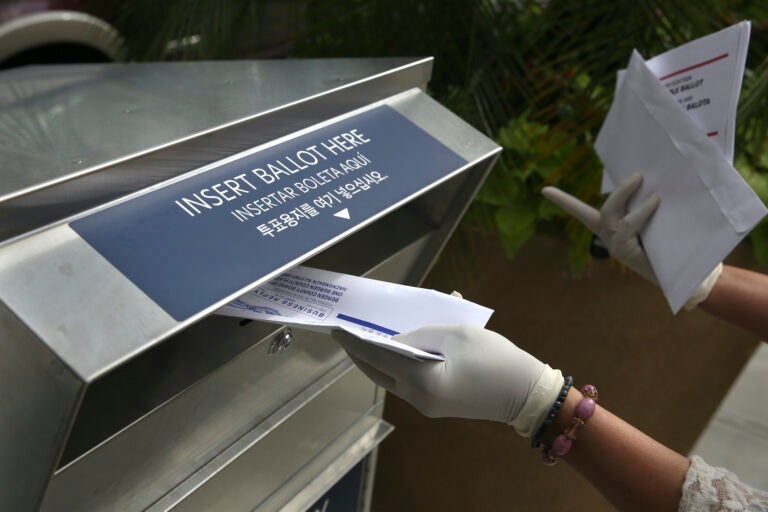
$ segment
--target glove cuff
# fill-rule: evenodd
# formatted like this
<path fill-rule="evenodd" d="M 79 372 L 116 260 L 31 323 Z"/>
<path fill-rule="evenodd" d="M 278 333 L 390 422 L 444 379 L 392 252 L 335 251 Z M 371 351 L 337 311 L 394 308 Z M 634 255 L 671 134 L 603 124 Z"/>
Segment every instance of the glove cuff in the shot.
<path fill-rule="evenodd" d="M 530 392 L 523 407 L 518 414 L 509 424 L 513 426 L 519 435 L 526 437 L 532 437 L 545 418 L 552 405 L 556 400 L 564 383 L 564 378 L 560 370 L 556 370 L 545 364 L 542 372 L 533 388 Z"/>
<path fill-rule="evenodd" d="M 690 311 L 694 309 L 702 302 L 706 300 L 722 272 L 723 265 L 720 262 L 715 268 L 696 289 L 693 294 L 684 305 L 685 310 Z"/>

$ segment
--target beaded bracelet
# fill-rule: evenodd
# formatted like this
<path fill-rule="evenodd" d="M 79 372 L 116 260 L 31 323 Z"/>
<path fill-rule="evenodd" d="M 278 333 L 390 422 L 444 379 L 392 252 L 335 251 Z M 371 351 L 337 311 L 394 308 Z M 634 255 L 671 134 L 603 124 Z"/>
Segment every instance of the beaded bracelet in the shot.
<path fill-rule="evenodd" d="M 554 420 L 563 404 L 568 393 L 573 384 L 573 376 L 568 376 L 564 378 L 564 383 L 556 400 L 551 407 L 544 421 L 535 434 L 532 439 L 531 444 L 533 448 L 538 448 L 541 444 L 541 438 L 551 424 Z"/>
<path fill-rule="evenodd" d="M 575 408 L 574 415 L 569 426 L 565 429 L 563 433 L 557 436 L 554 440 L 551 447 L 544 446 L 542 453 L 542 462 L 547 465 L 552 465 L 556 464 L 559 458 L 567 454 L 572 449 L 573 444 L 577 437 L 578 431 L 594 413 L 599 394 L 597 389 L 594 385 L 588 384 L 581 387 L 580 392 L 585 396 L 579 402 Z"/>

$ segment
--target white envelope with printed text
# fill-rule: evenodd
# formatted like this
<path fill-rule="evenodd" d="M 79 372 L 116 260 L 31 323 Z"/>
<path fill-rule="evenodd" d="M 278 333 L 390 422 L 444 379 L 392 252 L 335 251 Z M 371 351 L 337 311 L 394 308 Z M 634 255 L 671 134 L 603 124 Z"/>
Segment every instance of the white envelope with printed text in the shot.
<path fill-rule="evenodd" d="M 248 318 L 327 333 L 339 328 L 378 346 L 417 360 L 445 360 L 442 355 L 429 353 L 393 340 L 392 335 L 430 325 L 453 324 L 466 324 L 484 327 L 494 311 L 461 298 L 430 290 L 302 266 L 298 266 L 255 288 L 215 312 L 221 315 Z"/>
<path fill-rule="evenodd" d="M 729 162 L 733 162 L 737 107 L 749 44 L 751 25 L 750 21 L 743 21 L 727 28 L 692 41 L 647 60 L 646 64 L 665 87 L 681 104 L 686 103 L 692 108 L 686 112 L 723 153 Z M 608 173 L 604 171 L 601 192 L 608 193 L 615 188 Z M 617 92 L 623 80 L 626 70 L 620 70 L 617 75 Z M 690 92 L 682 93 L 683 88 Z"/>
<path fill-rule="evenodd" d="M 595 148 L 612 181 L 619 184 L 637 171 L 644 175 L 644 182 L 628 207 L 634 208 L 655 192 L 661 197 L 661 205 L 641 233 L 641 239 L 655 273 L 673 312 L 677 312 L 716 265 L 723 260 L 766 213 L 765 206 L 715 145 L 652 73 L 638 53 L 634 51 L 623 81 L 595 144 Z"/>

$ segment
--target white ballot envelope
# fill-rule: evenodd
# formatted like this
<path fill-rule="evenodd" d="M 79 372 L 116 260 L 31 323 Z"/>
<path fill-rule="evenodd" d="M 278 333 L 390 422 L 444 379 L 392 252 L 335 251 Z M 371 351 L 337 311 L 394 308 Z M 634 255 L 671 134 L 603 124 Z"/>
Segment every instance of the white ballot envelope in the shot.
<path fill-rule="evenodd" d="M 299 266 L 252 290 L 218 310 L 215 314 L 254 319 L 328 333 L 336 329 L 342 329 L 369 342 L 417 360 L 443 360 L 442 355 L 429 353 L 392 340 L 393 335 L 430 325 L 455 324 L 468 324 L 484 327 L 494 311 L 461 298 L 435 291 L 306 267 Z"/>
<path fill-rule="evenodd" d="M 646 65 L 639 53 L 633 52 L 626 74 L 595 144 L 595 148 L 613 182 L 620 183 L 637 171 L 644 174 L 642 186 L 632 199 L 630 209 L 637 206 L 655 192 L 661 197 L 660 206 L 641 233 L 642 242 L 661 287 L 672 309 L 676 313 L 705 278 L 766 214 L 766 209 L 755 193 L 733 167 L 723 153 L 701 129 Z"/>
<path fill-rule="evenodd" d="M 751 25 L 749 21 L 743 21 L 725 29 L 682 45 L 646 61 L 646 65 L 698 126 L 723 153 L 729 162 L 733 163 L 737 105 L 741 89 L 750 35 Z M 606 193 L 615 188 L 608 173 L 604 171 L 601 192 Z M 619 70 L 617 78 L 617 92 L 622 83 L 626 70 Z"/>

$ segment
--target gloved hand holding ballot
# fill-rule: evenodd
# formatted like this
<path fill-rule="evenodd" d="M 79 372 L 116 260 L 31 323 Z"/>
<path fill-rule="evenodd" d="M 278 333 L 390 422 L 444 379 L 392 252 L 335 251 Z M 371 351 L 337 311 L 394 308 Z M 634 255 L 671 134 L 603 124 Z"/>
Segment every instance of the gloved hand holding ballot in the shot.
<path fill-rule="evenodd" d="M 215 312 L 222 315 L 254 319 L 328 333 L 334 330 L 341 329 L 374 344 L 415 359 L 443 360 L 442 355 L 429 353 L 392 340 L 392 336 L 430 325 L 463 324 L 484 327 L 494 311 L 456 296 L 429 290 L 300 266 L 284 273 L 265 284 L 254 289 Z"/>
<path fill-rule="evenodd" d="M 661 287 L 673 312 L 707 297 L 698 291 L 705 284 L 714 285 L 722 261 L 768 212 L 762 202 L 732 165 L 736 106 L 749 36 L 749 22 L 744 22 L 682 46 L 646 62 L 637 51 L 633 52 L 627 70 L 620 76 L 614 100 L 595 144 L 595 149 L 605 168 L 604 191 L 618 185 L 608 211 L 597 211 L 562 192 L 551 188 L 543 190 L 546 196 L 581 220 L 606 243 L 620 249 L 611 254 Z M 637 244 L 637 235 L 642 239 L 642 247 Z"/>

